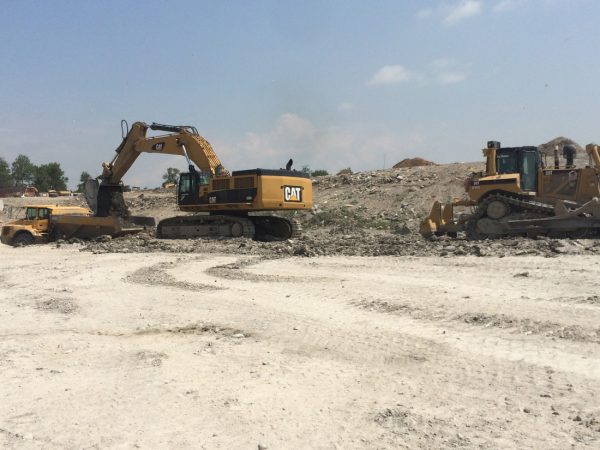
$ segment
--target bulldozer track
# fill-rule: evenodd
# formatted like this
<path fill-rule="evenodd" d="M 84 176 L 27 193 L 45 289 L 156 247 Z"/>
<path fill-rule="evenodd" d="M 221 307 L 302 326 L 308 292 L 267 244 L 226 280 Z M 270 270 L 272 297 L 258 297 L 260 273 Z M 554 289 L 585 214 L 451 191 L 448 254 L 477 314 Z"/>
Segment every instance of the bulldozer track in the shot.
<path fill-rule="evenodd" d="M 516 197 L 500 194 L 494 194 L 487 197 L 476 207 L 474 213 L 467 219 L 465 227 L 465 231 L 468 238 L 475 240 L 487 238 L 500 237 L 504 235 L 517 234 L 521 234 L 520 232 L 514 233 L 503 233 L 498 235 L 482 234 L 477 228 L 477 222 L 486 215 L 488 205 L 494 201 L 501 201 L 513 208 L 517 206 L 517 212 L 530 212 L 547 216 L 552 216 L 554 213 L 554 206 L 547 204 L 523 199 Z"/>

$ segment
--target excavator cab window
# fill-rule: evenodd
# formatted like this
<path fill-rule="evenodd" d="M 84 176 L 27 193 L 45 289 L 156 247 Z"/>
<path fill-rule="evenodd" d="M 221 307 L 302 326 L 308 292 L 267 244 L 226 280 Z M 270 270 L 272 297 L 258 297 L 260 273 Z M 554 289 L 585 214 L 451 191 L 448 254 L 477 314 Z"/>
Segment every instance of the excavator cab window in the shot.
<path fill-rule="evenodd" d="M 178 188 L 178 203 L 181 205 L 194 204 L 198 204 L 199 188 L 202 180 L 201 178 L 201 173 L 195 172 L 184 173 L 180 174 Z"/>

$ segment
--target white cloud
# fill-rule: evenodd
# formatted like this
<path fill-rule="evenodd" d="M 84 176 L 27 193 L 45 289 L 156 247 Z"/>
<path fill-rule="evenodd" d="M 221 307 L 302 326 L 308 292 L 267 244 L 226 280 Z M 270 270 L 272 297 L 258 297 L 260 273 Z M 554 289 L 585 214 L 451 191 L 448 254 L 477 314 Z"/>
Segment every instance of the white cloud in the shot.
<path fill-rule="evenodd" d="M 444 85 L 456 84 L 465 81 L 466 75 L 462 73 L 454 72 L 442 72 L 438 74 L 437 80 L 439 84 Z"/>
<path fill-rule="evenodd" d="M 462 0 L 454 6 L 445 17 L 444 22 L 451 25 L 459 22 L 464 19 L 480 14 L 482 9 L 482 5 L 480 0 Z"/>
<path fill-rule="evenodd" d="M 502 0 L 497 3 L 492 8 L 493 12 L 498 13 L 507 12 L 515 9 L 524 4 L 526 0 Z"/>
<path fill-rule="evenodd" d="M 368 84 L 396 84 L 409 81 L 411 78 L 411 73 L 401 65 L 388 65 L 390 66 L 385 66 L 378 70 L 369 81 Z"/>
<path fill-rule="evenodd" d="M 433 61 L 421 70 L 413 71 L 409 71 L 398 65 L 392 66 L 385 66 L 377 71 L 372 78 L 367 84 L 394 84 L 404 82 L 410 82 L 411 84 L 423 87 L 435 84 L 446 86 L 463 82 L 467 79 L 467 75 L 465 71 L 468 65 L 462 64 L 452 58 L 444 57 Z M 342 110 L 339 105 L 338 109 Z"/>
<path fill-rule="evenodd" d="M 275 132 L 278 134 L 288 136 L 294 139 L 304 139 L 313 135 L 314 133 L 314 128 L 311 122 L 293 113 L 284 113 L 279 119 Z"/>
<path fill-rule="evenodd" d="M 344 102 L 340 104 L 339 104 L 337 108 L 338 111 L 342 112 L 346 112 L 354 110 L 354 105 L 350 102 Z"/>
<path fill-rule="evenodd" d="M 234 145 L 222 142 L 218 142 L 219 154 L 228 169 L 248 168 L 248 155 L 252 154 L 252 166 L 273 168 L 282 167 L 290 157 L 294 159 L 294 167 L 298 169 L 306 164 L 314 169 L 325 169 L 331 172 L 349 166 L 356 170 L 380 169 L 385 153 L 388 163 L 397 161 L 408 156 L 404 151 L 407 146 L 413 151 L 422 145 L 422 137 L 417 133 L 402 135 L 380 128 L 373 128 L 361 126 L 336 127 L 319 127 L 309 120 L 294 113 L 286 113 L 281 115 L 272 129 L 261 133 L 251 132 Z"/>

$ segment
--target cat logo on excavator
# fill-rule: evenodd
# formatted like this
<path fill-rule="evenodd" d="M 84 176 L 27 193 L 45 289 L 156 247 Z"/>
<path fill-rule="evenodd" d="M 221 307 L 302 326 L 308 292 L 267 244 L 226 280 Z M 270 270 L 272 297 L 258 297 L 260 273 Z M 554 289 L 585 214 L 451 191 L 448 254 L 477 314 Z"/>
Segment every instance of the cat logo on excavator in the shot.
<path fill-rule="evenodd" d="M 299 186 L 284 186 L 284 200 L 287 202 L 301 202 L 302 200 L 302 188 Z"/>

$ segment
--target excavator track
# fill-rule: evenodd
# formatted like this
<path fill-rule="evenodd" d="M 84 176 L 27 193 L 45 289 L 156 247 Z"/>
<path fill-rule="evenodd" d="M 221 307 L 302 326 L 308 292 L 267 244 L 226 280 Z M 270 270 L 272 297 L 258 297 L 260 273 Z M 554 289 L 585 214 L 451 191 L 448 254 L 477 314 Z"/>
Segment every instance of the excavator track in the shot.
<path fill-rule="evenodd" d="M 163 239 L 182 239 L 202 237 L 244 237 L 262 241 L 280 241 L 300 237 L 302 230 L 300 223 L 294 219 L 289 219 L 276 216 L 248 216 L 222 215 L 199 215 L 179 216 L 162 220 L 157 226 L 157 237 Z"/>
<path fill-rule="evenodd" d="M 255 228 L 253 222 L 248 217 L 229 215 L 191 215 L 187 216 L 179 216 L 165 219 L 159 222 L 156 233 L 158 238 L 165 239 L 182 239 L 202 237 L 240 237 L 253 238 L 255 234 Z"/>
<path fill-rule="evenodd" d="M 285 218 L 277 216 L 248 216 L 249 219 L 252 220 L 256 231 L 254 237 L 256 240 L 267 241 L 280 241 L 298 237 L 302 234 L 302 229 L 300 224 L 297 220 Z"/>

